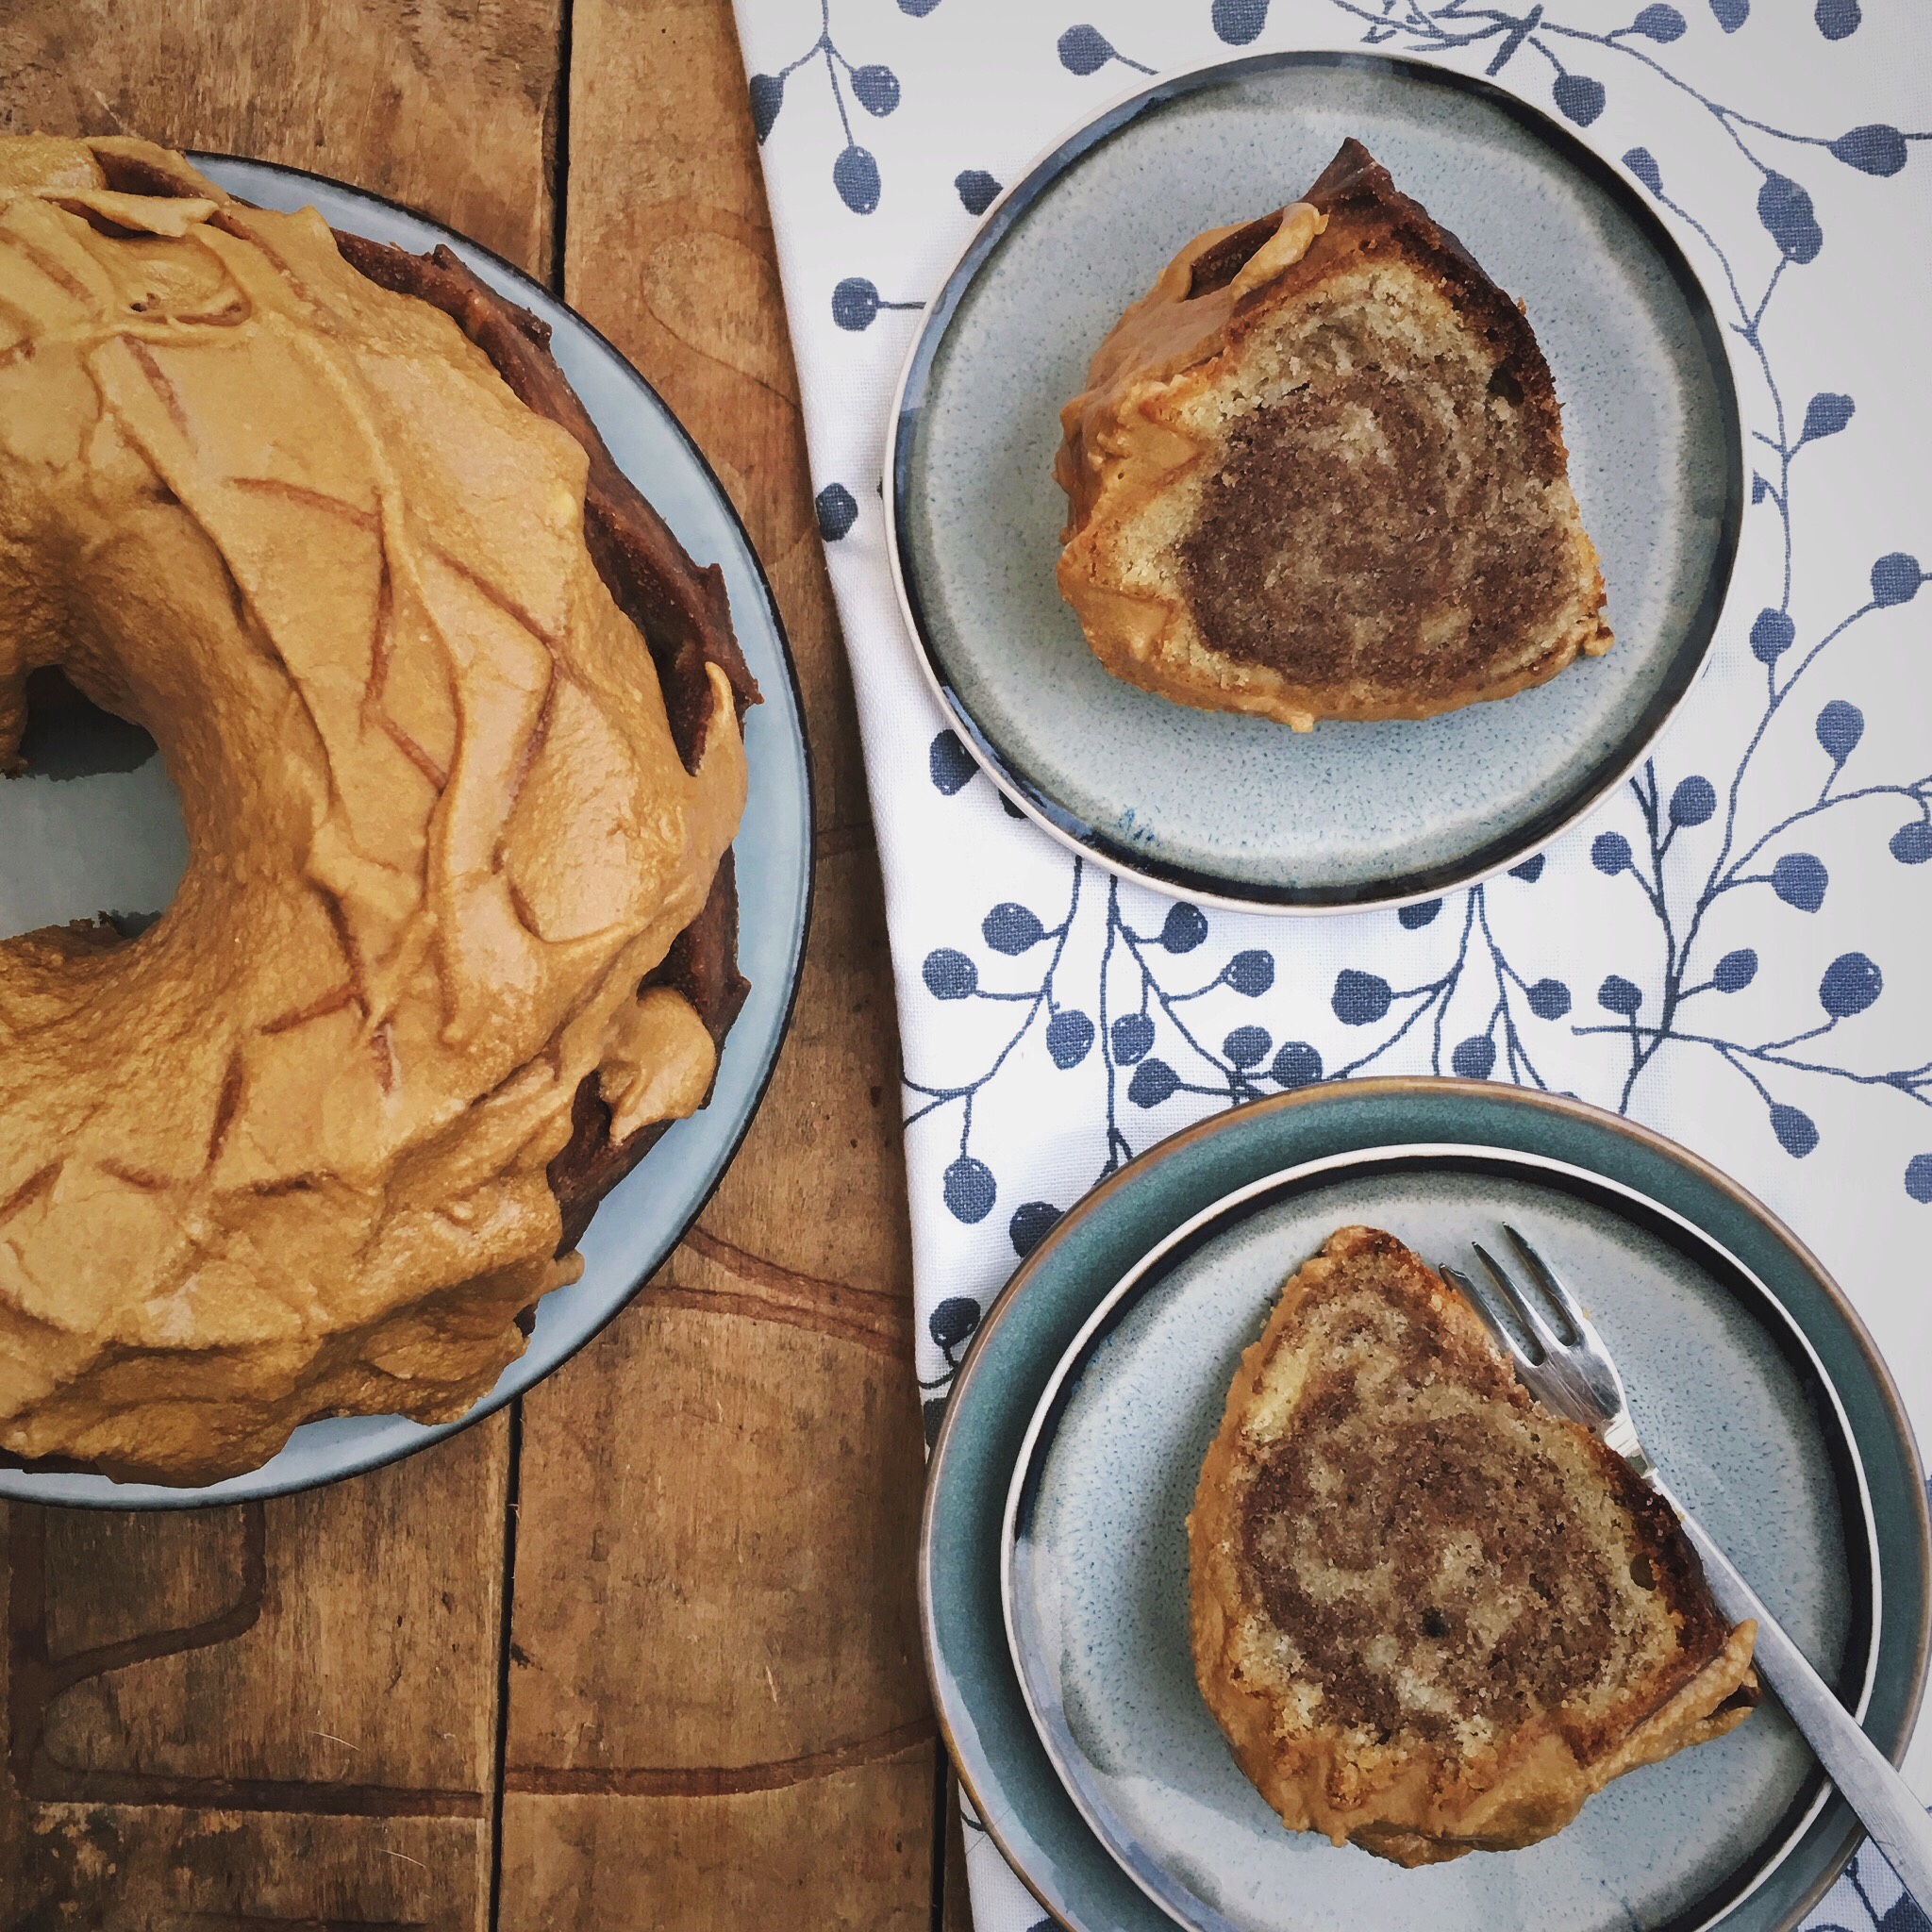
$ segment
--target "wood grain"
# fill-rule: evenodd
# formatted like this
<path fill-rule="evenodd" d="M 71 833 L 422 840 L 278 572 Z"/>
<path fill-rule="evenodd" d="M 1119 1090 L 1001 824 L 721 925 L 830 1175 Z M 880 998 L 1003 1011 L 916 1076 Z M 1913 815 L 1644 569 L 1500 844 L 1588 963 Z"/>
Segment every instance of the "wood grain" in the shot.
<path fill-rule="evenodd" d="M 767 564 L 798 660 L 812 743 L 820 824 L 813 931 L 793 1028 L 752 1136 L 691 1238 L 611 1333 L 526 1402 L 505 1778 L 502 1924 L 533 1927 L 566 1922 L 586 1929 L 757 1924 L 925 1926 L 932 1913 L 936 1744 L 919 1661 L 912 1591 L 920 1469 L 891 983 L 855 724 L 810 503 L 796 390 L 729 8 L 711 0 L 576 0 L 573 14 L 564 263 L 566 295 L 648 375 L 711 458 Z"/>
<path fill-rule="evenodd" d="M 472 1929 L 486 1923 L 490 1886 L 507 1420 L 499 1418 L 405 1464 L 310 1495 L 237 1508 L 143 1516 L 9 1507 L 4 1542 L 6 1754 L 0 1764 L 0 1925 L 125 1926 L 297 1919 Z"/>
<path fill-rule="evenodd" d="M 893 1758 L 774 1793 L 706 1798 L 508 1798 L 505 1812 L 505 1925 L 533 1928 L 608 1926 L 638 1932 L 707 1932 L 784 1926 L 821 1932 L 924 1932 L 930 1924 L 930 1745 L 915 1745 Z"/>
<path fill-rule="evenodd" d="M 388 1471 L 266 1507 L 135 1518 L 14 1507 L 0 1512 L 0 1926 L 373 1932 L 375 1927 L 921 1926 L 933 1923 L 936 1747 L 917 1657 L 910 1583 L 921 1472 L 891 982 L 851 699 L 814 525 L 791 363 L 728 0 L 10 0 L 0 8 L 0 130 L 121 131 L 305 165 L 415 205 L 555 281 L 654 381 L 711 458 L 764 558 L 799 660 L 820 811 L 814 928 L 792 1032 L 748 1143 L 689 1240 L 608 1333 L 507 1416 Z"/>
<path fill-rule="evenodd" d="M 0 132 L 123 133 L 296 165 L 377 191 L 434 215 L 541 276 L 551 269 L 553 165 L 563 18 L 558 0 L 8 0 L 0 8 Z"/>

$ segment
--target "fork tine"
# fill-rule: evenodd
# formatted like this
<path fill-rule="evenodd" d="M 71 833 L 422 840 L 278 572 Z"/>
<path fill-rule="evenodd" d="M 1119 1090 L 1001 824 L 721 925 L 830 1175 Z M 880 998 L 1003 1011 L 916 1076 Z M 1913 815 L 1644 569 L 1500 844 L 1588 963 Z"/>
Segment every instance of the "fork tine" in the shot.
<path fill-rule="evenodd" d="M 1504 1230 L 1529 1268 L 1538 1283 L 1563 1316 L 1571 1331 L 1570 1341 L 1579 1344 L 1590 1332 L 1590 1324 L 1583 1308 L 1545 1258 L 1517 1227 L 1506 1222 Z"/>
<path fill-rule="evenodd" d="M 1546 1358 L 1559 1357 L 1566 1346 L 1534 1299 L 1520 1289 L 1500 1263 L 1478 1242 L 1471 1242 L 1474 1251 L 1519 1319 L 1540 1345 Z"/>
<path fill-rule="evenodd" d="M 1530 1361 L 1522 1345 L 1501 1319 L 1487 1291 L 1462 1271 L 1445 1264 L 1439 1271 L 1472 1307 L 1500 1350 L 1517 1362 Z"/>

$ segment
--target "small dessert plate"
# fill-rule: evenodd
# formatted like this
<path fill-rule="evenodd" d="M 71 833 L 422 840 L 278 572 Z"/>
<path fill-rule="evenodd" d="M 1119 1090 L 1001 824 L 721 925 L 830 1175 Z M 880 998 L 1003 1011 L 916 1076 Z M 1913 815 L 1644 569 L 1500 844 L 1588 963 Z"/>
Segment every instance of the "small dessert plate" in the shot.
<path fill-rule="evenodd" d="M 1137 1881 L 1194 1932 L 1343 1932 L 1365 1910 L 1378 1926 L 1428 1925 L 1435 1932 L 1590 1932 L 1623 1924 L 1706 1926 L 1762 1880 L 1824 1806 L 1825 1782 L 1803 1739 L 1774 1700 L 1726 1739 L 1612 1784 L 1560 1835 L 1519 1853 L 1412 1873 L 1285 1829 L 1235 1765 L 1196 1688 L 1190 1644 L 1187 1512 L 1241 1353 L 1261 1329 L 1283 1280 L 1339 1226 L 1358 1221 L 1389 1230 L 1426 1257 L 1466 1255 L 1471 1237 L 1494 1243 L 1508 1220 L 1575 1282 L 1627 1374 L 1644 1441 L 1849 1707 L 1862 1710 L 1876 1662 L 1876 1524 L 1842 1407 L 1802 1333 L 1741 1267 L 1690 1225 L 1585 1171 L 1533 1158 L 1433 1145 L 1334 1157 L 1244 1188 L 1174 1231 L 1103 1301 L 1050 1378 L 1008 1494 L 1004 1593 L 1008 1630 L 1022 1685 L 1048 1752 L 1087 1821 Z"/>
<path fill-rule="evenodd" d="M 1508 866 L 1578 819 L 1646 754 L 1703 663 L 1728 586 L 1741 522 L 1744 469 L 1735 383 L 1710 298 L 1653 208 L 1621 174 L 1539 110 L 1479 79 L 1417 61 L 1357 54 L 1278 53 L 1226 62 L 1161 81 L 1070 134 L 997 203 L 935 298 L 908 361 L 885 454 L 892 568 L 924 668 L 958 733 L 1005 795 L 1058 839 L 1116 872 L 1205 902 L 1285 912 L 1414 900 Z M 1600 551 L 1616 645 L 1537 689 L 1421 722 L 1324 723 L 1304 735 L 1264 719 L 1192 710 L 1112 678 L 1093 657 L 1054 581 L 1065 500 L 1052 477 L 1060 407 L 1084 387 L 1088 358 L 1124 309 L 1196 232 L 1276 208 L 1312 183 L 1346 136 L 1356 136 L 1526 309 L 1555 377 L 1582 519 Z"/>
<path fill-rule="evenodd" d="M 1855 1314 L 1814 1259 L 1753 1199 L 1673 1143 L 1583 1104 L 1475 1082 L 1389 1079 L 1307 1089 L 1239 1109 L 1178 1134 L 1098 1188 L 1034 1251 L 985 1320 L 956 1384 L 929 1474 L 921 1576 L 925 1642 L 941 1724 L 977 1815 L 1058 1921 L 1077 1932 L 1321 1932 L 1371 1924 L 1391 1932 L 1588 1932 L 1725 1926 L 1786 1932 L 1821 1895 L 1862 1834 L 1773 1698 L 1729 1737 L 1618 1780 L 1541 1845 L 1411 1871 L 1284 1828 L 1237 1769 L 1193 1683 L 1184 1520 L 1241 1352 L 1257 1335 L 1281 1283 L 1338 1225 L 1377 1224 L 1435 1260 L 1515 1221 L 1581 1291 L 1624 1368 L 1645 1441 L 1883 1749 L 1896 1752 L 1910 1730 L 1925 1674 L 1929 1559 L 1923 1474 L 1893 1389 Z"/>
<path fill-rule="evenodd" d="M 552 351 L 624 472 L 640 487 L 697 562 L 722 565 L 736 634 L 763 696 L 745 720 L 749 794 L 734 848 L 740 908 L 739 959 L 752 990 L 726 1041 L 708 1105 L 670 1127 L 602 1205 L 581 1245 L 583 1276 L 541 1298 L 525 1350 L 460 1420 L 432 1426 L 399 1415 L 342 1417 L 305 1424 L 261 1468 L 203 1488 L 117 1482 L 101 1475 L 0 1465 L 0 1497 L 124 1509 L 188 1507 L 260 1498 L 313 1487 L 394 1461 L 500 1408 L 582 1347 L 627 1303 L 695 1219 L 743 1138 L 769 1079 L 792 1010 L 809 908 L 812 806 L 802 702 L 783 625 L 751 542 L 708 461 L 655 391 L 607 340 L 539 284 L 484 248 L 403 207 L 299 169 L 200 153 L 191 158 L 231 193 L 276 209 L 314 206 L 332 225 L 421 253 L 445 243 L 495 290 L 550 325 Z M 92 707 L 74 707 L 30 724 L 28 774 L 0 785 L 0 934 L 109 912 L 136 930 L 171 900 L 188 859 L 177 797 L 150 738 Z"/>

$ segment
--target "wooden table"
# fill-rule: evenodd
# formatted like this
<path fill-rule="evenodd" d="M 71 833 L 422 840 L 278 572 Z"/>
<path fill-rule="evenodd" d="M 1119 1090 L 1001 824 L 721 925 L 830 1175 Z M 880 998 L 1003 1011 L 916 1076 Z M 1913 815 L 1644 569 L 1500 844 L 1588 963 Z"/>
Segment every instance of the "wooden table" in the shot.
<path fill-rule="evenodd" d="M 372 1928 L 921 1928 L 960 1917 L 959 1885 L 944 1907 L 941 1758 L 918 1657 L 912 1560 L 922 1476 L 892 1007 L 880 896 L 850 693 L 813 520 L 795 383 L 729 0 L 5 0 L 0 6 L 0 131 L 119 132 L 293 163 L 379 191 L 440 218 L 548 280 L 641 367 L 706 449 L 764 558 L 799 661 L 818 779 L 817 907 L 796 1016 L 772 1088 L 735 1167 L 672 1260 L 602 1338 L 508 1412 L 385 1472 L 265 1506 L 141 1517 L 13 1507 L 0 1515 L 5 1747 L 0 1762 L 0 1927 L 372 1932 Z"/>

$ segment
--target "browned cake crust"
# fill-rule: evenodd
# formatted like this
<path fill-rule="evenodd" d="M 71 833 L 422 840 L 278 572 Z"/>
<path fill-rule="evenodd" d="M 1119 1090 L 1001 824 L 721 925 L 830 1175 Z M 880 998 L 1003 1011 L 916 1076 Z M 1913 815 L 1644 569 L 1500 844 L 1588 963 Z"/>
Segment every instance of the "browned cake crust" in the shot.
<path fill-rule="evenodd" d="M 358 272 L 391 291 L 423 299 L 451 316 L 525 406 L 570 431 L 590 458 L 583 522 L 592 561 L 613 599 L 645 639 L 658 673 L 672 733 L 687 770 L 697 771 L 711 704 L 706 663 L 717 663 L 731 684 L 740 722 L 760 694 L 733 632 L 722 570 L 716 563 L 700 569 L 614 459 L 549 349 L 550 325 L 489 288 L 443 243 L 421 256 L 345 231 L 333 230 L 339 252 Z M 751 988 L 737 966 L 738 907 L 733 857 L 727 850 L 704 908 L 644 984 L 669 987 L 689 1000 L 720 1049 Z M 582 1081 L 574 1099 L 572 1138 L 547 1170 L 563 1218 L 558 1256 L 575 1249 L 602 1198 L 633 1169 L 671 1123 L 654 1122 L 615 1144 L 608 1134 L 612 1116 L 594 1073 Z M 113 189 L 148 195 L 191 196 L 202 191 L 192 174 L 175 174 L 144 144 L 126 154 L 98 143 L 94 151 Z"/>
<path fill-rule="evenodd" d="M 1732 1628 L 1719 1613 L 1674 1512 L 1591 1432 L 1533 1404 L 1469 1307 L 1393 1236 L 1361 1226 L 1341 1228 L 1286 1285 L 1263 1335 L 1243 1356 L 1189 1518 L 1193 1644 L 1198 1683 L 1244 1772 L 1291 1829 L 1319 1830 L 1407 1866 L 1528 1844 L 1562 1827 L 1609 1778 L 1728 1731 L 1757 1701 L 1750 1623 Z"/>
<path fill-rule="evenodd" d="M 1352 139 L 1298 204 L 1190 242 L 1095 352 L 1085 391 L 1065 407 L 1056 475 L 1070 501 L 1057 578 L 1097 656 L 1113 674 L 1191 706 L 1257 712 L 1307 730 L 1319 718 L 1417 718 L 1515 692 L 1611 645 L 1596 554 L 1576 515 L 1554 384 L 1526 318 L 1467 253 Z"/>

